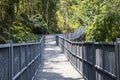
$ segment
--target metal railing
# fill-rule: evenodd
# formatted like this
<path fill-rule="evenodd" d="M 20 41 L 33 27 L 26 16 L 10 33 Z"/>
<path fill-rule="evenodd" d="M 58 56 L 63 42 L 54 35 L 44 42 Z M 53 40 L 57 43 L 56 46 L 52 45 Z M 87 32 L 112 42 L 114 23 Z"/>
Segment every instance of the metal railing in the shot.
<path fill-rule="evenodd" d="M 85 27 L 86 26 L 82 26 L 82 27 L 78 29 L 73 33 L 69 33 L 68 38 L 70 40 L 74 40 L 80 38 L 80 36 L 84 33 Z"/>
<path fill-rule="evenodd" d="M 35 75 L 39 65 L 40 65 L 41 61 L 41 55 L 43 51 L 44 45 L 44 37 L 43 35 L 40 41 L 41 42 L 31 43 L 15 44 L 12 44 L 12 41 L 8 41 L 10 42 L 7 44 L 0 45 L 0 80 L 33 80 L 34 76 Z"/>
<path fill-rule="evenodd" d="M 68 39 L 71 40 L 75 40 L 79 38 L 80 38 L 80 36 L 85 32 L 83 31 L 87 28 L 84 26 L 82 26 L 82 27 L 78 29 L 73 33 L 69 33 L 68 35 Z M 53 34 L 55 37 L 56 35 L 64 38 L 65 38 L 65 34 Z"/>
<path fill-rule="evenodd" d="M 83 76 L 86 80 L 120 80 L 120 43 L 107 43 L 93 42 L 89 43 L 83 42 L 76 43 L 78 42 L 72 42 L 66 39 L 59 36 L 56 36 L 56 44 L 60 46 L 62 51 L 67 57 L 68 59 L 71 63 Z"/>

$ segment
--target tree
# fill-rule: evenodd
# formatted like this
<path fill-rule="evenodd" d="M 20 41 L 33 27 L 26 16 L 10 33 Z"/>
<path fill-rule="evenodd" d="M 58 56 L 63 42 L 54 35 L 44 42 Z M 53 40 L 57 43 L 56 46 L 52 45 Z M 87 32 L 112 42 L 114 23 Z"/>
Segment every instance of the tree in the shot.
<path fill-rule="evenodd" d="M 119 1 L 115 0 L 116 1 L 110 1 L 104 0 L 103 2 L 99 2 L 99 8 L 96 8 L 95 12 L 96 12 L 94 16 L 93 17 L 93 22 L 90 24 L 88 24 L 88 27 L 86 31 L 86 40 L 89 41 L 93 40 L 94 39 L 97 41 L 103 41 L 108 42 L 115 41 L 117 37 L 120 37 L 120 23 L 119 18 L 120 20 L 120 15 L 119 11 L 118 11 L 120 7 L 119 5 Z"/>

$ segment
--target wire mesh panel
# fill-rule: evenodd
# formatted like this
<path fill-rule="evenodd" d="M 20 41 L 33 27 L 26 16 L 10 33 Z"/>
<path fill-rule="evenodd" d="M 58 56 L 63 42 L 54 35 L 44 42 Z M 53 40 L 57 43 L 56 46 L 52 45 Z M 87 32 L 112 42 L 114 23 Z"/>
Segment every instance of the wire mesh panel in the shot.
<path fill-rule="evenodd" d="M 116 62 L 115 58 L 116 60 L 115 55 L 116 55 L 115 52 L 115 46 L 113 45 L 109 46 L 111 45 L 104 45 L 103 51 L 104 57 L 103 55 L 104 61 L 103 60 L 104 68 L 103 66 L 104 70 L 108 71 L 109 72 L 114 75 L 116 75 Z"/>
<path fill-rule="evenodd" d="M 100 78 L 101 77 L 101 80 L 105 80 L 103 79 L 108 80 L 116 80 L 116 64 L 115 60 L 116 62 L 115 54 L 116 56 L 115 51 L 115 45 L 105 44 L 101 44 L 103 45 L 96 45 L 95 50 L 96 48 L 96 64 L 97 68 L 96 66 L 97 70 L 100 70 L 101 71 L 103 75 L 102 76 L 97 76 Z M 100 75 L 99 71 L 97 71 L 97 75 L 98 73 Z"/>
<path fill-rule="evenodd" d="M 20 58 L 21 62 L 21 68 L 24 68 L 26 66 L 27 62 L 26 57 L 27 59 L 27 53 L 26 49 L 27 51 L 26 46 L 21 46 L 20 49 L 21 49 L 20 54 L 21 60 Z"/>
<path fill-rule="evenodd" d="M 88 77 L 88 63 L 87 65 L 84 61 L 83 64 L 83 74 L 87 79 Z"/>
<path fill-rule="evenodd" d="M 28 80 L 28 73 L 29 75 L 27 68 L 21 75 L 21 80 Z"/>
<path fill-rule="evenodd" d="M 7 48 L 0 48 L 0 80 L 8 80 L 9 78 L 9 63 L 10 65 L 9 60 L 9 47 L 5 47 Z"/>
<path fill-rule="evenodd" d="M 35 59 L 34 58 L 34 52 L 35 54 L 34 50 L 35 52 L 34 45 L 35 44 L 32 44 L 31 49 L 31 60 Z"/>
<path fill-rule="evenodd" d="M 95 80 L 95 74 L 94 61 L 94 49 L 93 51 L 94 47 L 92 46 L 95 46 L 91 43 L 84 43 L 83 46 L 83 53 L 82 51 L 83 59 L 82 57 L 83 61 L 83 75 L 89 80 Z"/>
<path fill-rule="evenodd" d="M 95 58 L 96 56 L 95 61 L 96 66 L 100 67 L 101 69 L 103 66 L 103 52 L 102 47 L 103 49 L 102 45 L 96 45 L 95 48 Z"/>
<path fill-rule="evenodd" d="M 21 76 L 16 79 L 17 80 L 21 80 Z"/>
<path fill-rule="evenodd" d="M 96 79 L 94 80 L 103 80 L 103 73 L 100 71 L 96 71 Z"/>
<path fill-rule="evenodd" d="M 28 62 L 27 65 L 31 60 L 31 45 L 28 45 L 27 50 L 27 58 Z"/>
<path fill-rule="evenodd" d="M 13 76 L 15 76 L 20 70 L 20 64 L 21 66 L 20 62 L 21 58 L 20 60 L 20 46 L 14 46 L 13 49 Z M 24 58 L 24 57 L 23 56 L 23 58 Z"/>

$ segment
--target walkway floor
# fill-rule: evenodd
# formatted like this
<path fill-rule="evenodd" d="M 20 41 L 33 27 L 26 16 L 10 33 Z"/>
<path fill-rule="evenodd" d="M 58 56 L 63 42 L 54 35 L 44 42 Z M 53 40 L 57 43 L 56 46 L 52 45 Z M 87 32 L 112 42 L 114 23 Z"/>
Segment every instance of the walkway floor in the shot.
<path fill-rule="evenodd" d="M 80 74 L 76 71 L 70 63 L 69 63 L 64 55 L 65 54 L 62 54 L 59 47 L 57 46 L 56 45 L 54 41 L 50 42 L 45 44 L 46 47 L 44 52 L 43 59 L 41 60 L 45 60 L 41 62 L 43 62 L 38 71 L 36 76 L 34 80 L 84 80 Z"/>

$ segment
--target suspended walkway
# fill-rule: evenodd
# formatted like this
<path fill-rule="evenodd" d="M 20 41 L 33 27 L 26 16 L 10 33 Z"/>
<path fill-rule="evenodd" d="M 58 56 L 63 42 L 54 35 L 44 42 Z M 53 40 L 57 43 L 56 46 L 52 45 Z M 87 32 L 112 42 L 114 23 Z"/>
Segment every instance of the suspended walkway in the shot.
<path fill-rule="evenodd" d="M 63 34 L 57 34 L 59 35 L 54 34 L 56 35 L 50 35 L 42 36 L 41 40 L 38 42 L 33 43 L 13 44 L 12 41 L 8 41 L 8 44 L 1 44 L 0 47 L 0 80 L 120 80 L 120 39 L 118 39 L 116 43 L 90 42 L 89 43 L 85 42 L 73 42 L 65 38 Z M 72 37 L 74 38 L 69 38 L 71 39 L 78 38 L 76 37 Z"/>
<path fill-rule="evenodd" d="M 52 37 L 53 37 L 55 36 L 51 36 L 51 39 L 50 41 L 50 35 L 49 38 L 45 44 L 45 47 L 42 59 L 42 63 L 41 66 L 40 66 L 38 71 L 36 75 L 34 80 L 84 80 L 83 78 L 78 71 L 75 70 L 75 69 L 69 62 L 63 53 L 63 51 L 62 53 L 60 47 L 57 46 L 55 41 L 53 39 L 52 41 Z M 47 35 L 46 38 L 47 40 Z"/>

